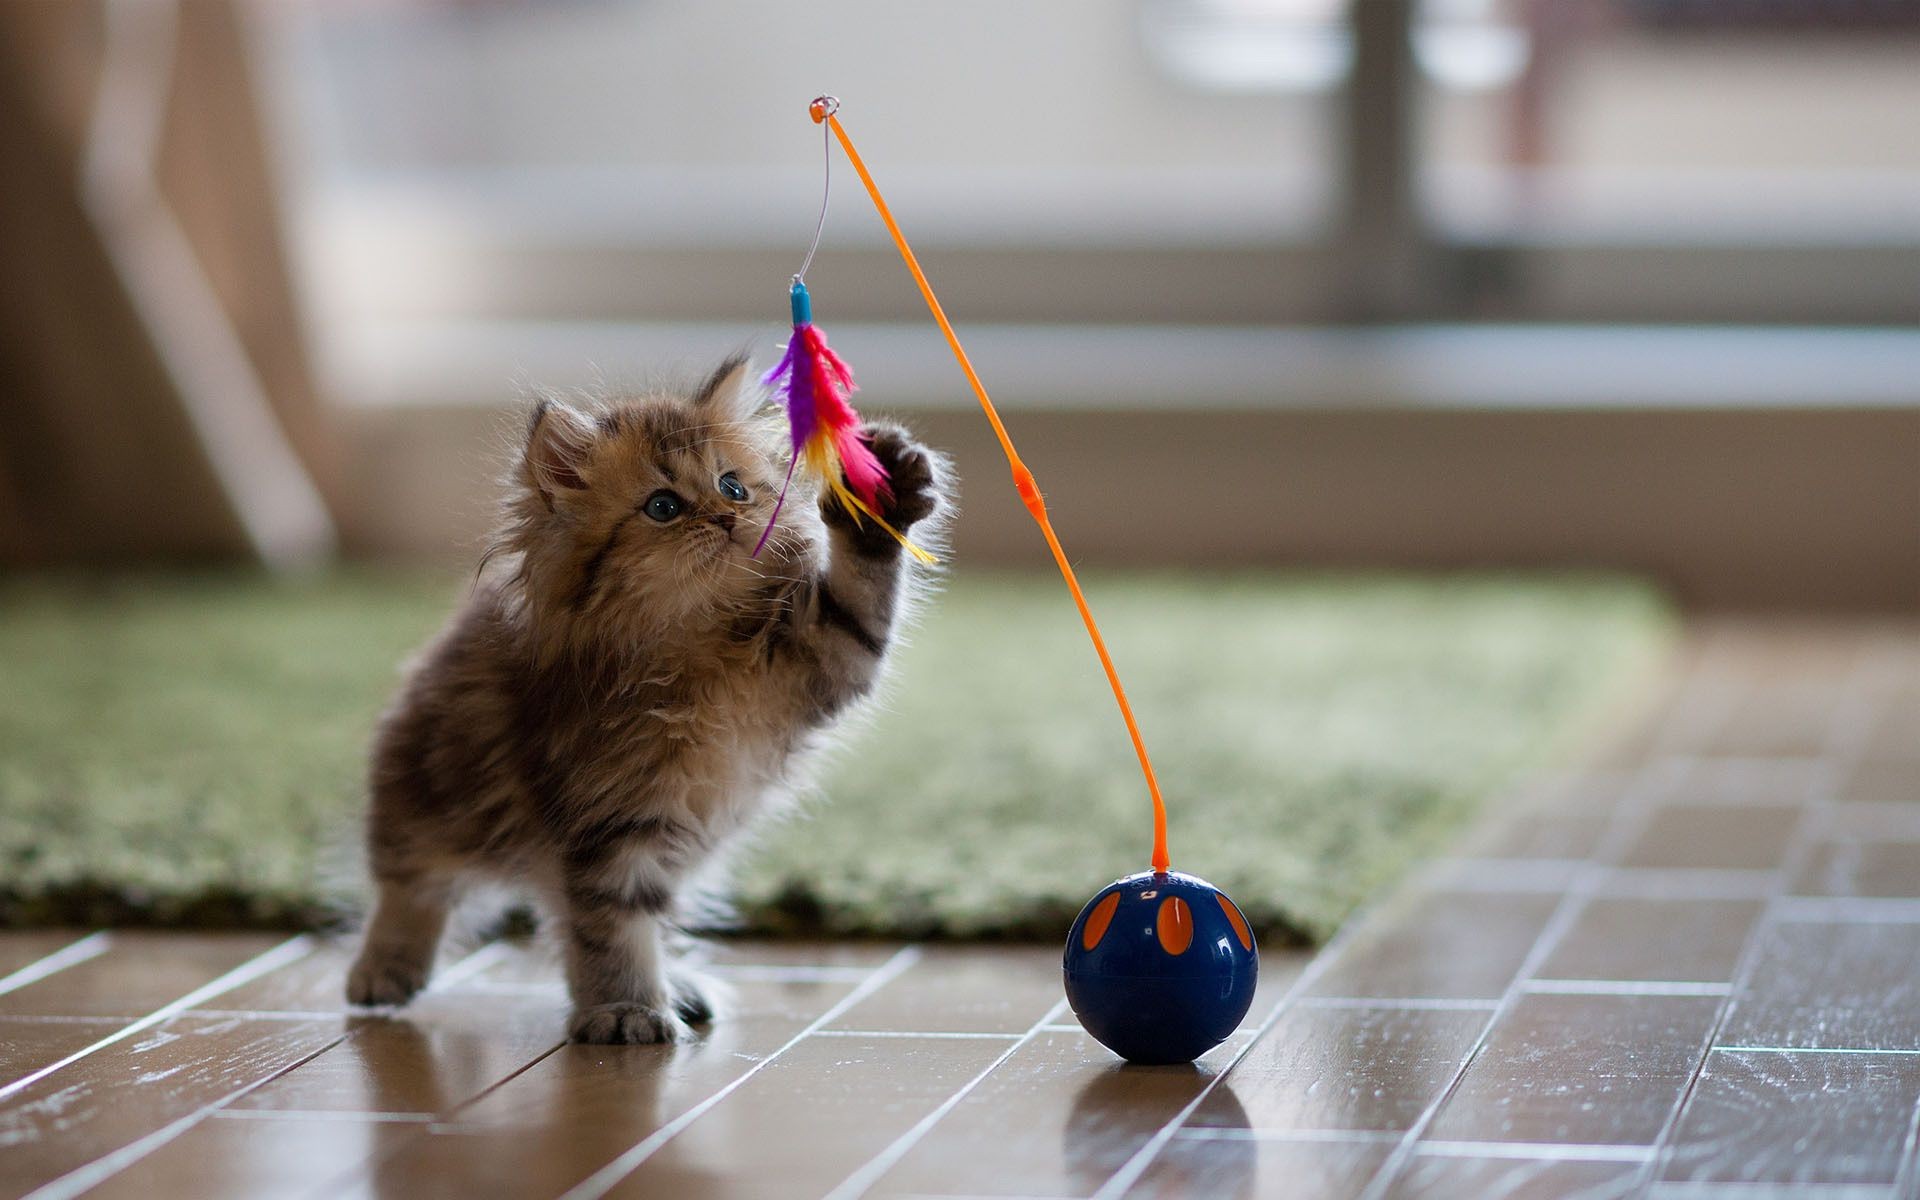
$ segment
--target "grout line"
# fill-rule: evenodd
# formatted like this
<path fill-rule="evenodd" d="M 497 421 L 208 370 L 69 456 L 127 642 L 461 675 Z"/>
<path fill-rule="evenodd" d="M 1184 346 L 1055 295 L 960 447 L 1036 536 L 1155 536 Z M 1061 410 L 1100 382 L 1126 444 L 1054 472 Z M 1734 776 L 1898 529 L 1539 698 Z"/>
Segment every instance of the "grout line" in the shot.
<path fill-rule="evenodd" d="M 1782 895 L 1776 899 L 1768 916 L 1776 923 L 1801 923 L 1844 922 L 1850 924 L 1907 924 L 1920 922 L 1920 898 L 1856 897 L 1830 897 Z"/>
<path fill-rule="evenodd" d="M 1916 1169 L 1916 1154 L 1920 1152 L 1920 1103 L 1916 1103 L 1913 1114 L 1909 1118 L 1908 1128 L 1902 1143 L 1900 1158 L 1896 1169 L 1894 1182 L 1897 1195 L 1906 1196 L 1913 1194 L 1913 1179 Z"/>
<path fill-rule="evenodd" d="M 1849 777 L 1863 760 L 1865 750 L 1869 747 L 1879 720 L 1889 710 L 1885 700 L 1887 692 L 1909 682 L 1897 664 L 1888 664 L 1889 655 L 1873 656 L 1872 662 L 1882 664 L 1876 682 L 1880 688 L 1881 704 L 1878 711 L 1865 714 L 1858 723 L 1858 735 L 1855 745 L 1846 748 L 1852 751 L 1852 760 L 1846 773 Z M 1920 1104 L 1916 1104 L 1903 1145 L 1901 1160 L 1895 1176 L 1893 1194 L 1899 1196 L 1914 1195 L 1916 1173 L 1920 1173 Z"/>
<path fill-rule="evenodd" d="M 1475 895 L 1557 895 L 1566 891 L 1569 883 L 1585 866 L 1583 861 L 1557 858 L 1475 857 L 1438 859 L 1414 878 L 1414 882 L 1436 892 Z"/>
<path fill-rule="evenodd" d="M 1520 987 L 1529 994 L 1625 996 L 1725 996 L 1730 994 L 1732 984 L 1723 982 L 1645 981 L 1534 978 L 1523 981 Z"/>
<path fill-rule="evenodd" d="M 353 1009 L 329 1010 L 284 1010 L 262 1011 L 200 1007 L 194 1010 L 194 1015 L 200 1016 L 268 1021 L 303 1021 L 348 1019 L 358 1014 Z"/>
<path fill-rule="evenodd" d="M 1519 1159 L 1524 1160 L 1593 1161 L 1644 1163 L 1654 1155 L 1654 1147 L 1647 1145 L 1633 1145 L 1443 1140 L 1420 1142 L 1415 1154 L 1437 1157 Z"/>
<path fill-rule="evenodd" d="M 1310 996 L 1297 999 L 1294 1008 L 1362 1009 L 1378 1008 L 1456 1011 L 1491 1011 L 1498 1006 L 1498 1000 L 1491 998 L 1410 997 L 1404 998 L 1380 997 L 1343 997 Z"/>
<path fill-rule="evenodd" d="M 446 991 L 470 980 L 508 956 L 513 948 L 505 941 L 496 940 L 481 947 L 436 974 L 422 990 L 422 994 Z"/>
<path fill-rule="evenodd" d="M 454 1123 L 458 1114 L 474 1107 L 497 1091 L 565 1048 L 567 1040 L 559 1040 L 533 1055 L 524 1062 L 453 1106 L 444 1113 L 400 1114 L 401 1123 L 421 1125 L 430 1135 Z M 368 1169 L 377 1170 L 379 1165 L 418 1143 L 422 1135 L 416 1135 L 413 1139 L 375 1151 L 361 1158 L 340 1175 L 332 1177 L 323 1186 L 325 1194 L 332 1194 L 333 1186 L 349 1187 L 353 1179 Z M 470 958 L 478 958 L 501 943 L 494 942 L 474 953 Z M 455 967 L 464 967 L 468 961 L 463 959 Z M 468 970 L 464 975 L 469 978 L 473 972 Z M 369 1114 L 347 1114 L 351 1116 L 365 1116 Z M 499 956 L 489 956 L 488 963 Z M 486 963 L 477 969 L 485 969 Z"/>
<path fill-rule="evenodd" d="M 1751 1181 L 1667 1181 L 1656 1183 L 1644 1194 L 1654 1200 L 1684 1200 L 1693 1196 L 1705 1200 L 1891 1200 L 1900 1194 L 1893 1185 L 1850 1183 L 1823 1184 Z"/>
<path fill-rule="evenodd" d="M 1763 900 L 1778 893 L 1781 868 L 1674 868 L 1612 867 L 1597 887 L 1597 896 L 1606 899 L 1696 900 Z"/>
<path fill-rule="evenodd" d="M 968 1095 L 1020 1049 L 1041 1033 L 1052 1018 L 1066 1006 L 1066 1000 L 1062 999 L 1054 1002 L 1025 1033 L 1021 1035 L 1002 1053 L 936 1108 L 827 1194 L 826 1200 L 857 1200 L 868 1191 L 947 1115 L 957 1107 Z"/>
<path fill-rule="evenodd" d="M 1042 1025 L 1030 1030 L 1025 1034 L 1001 1032 L 866 1030 L 856 1029 L 824 1029 L 816 1031 L 815 1037 L 891 1039 L 895 1038 L 963 1040 L 967 1039 L 1020 1041 L 1038 1030 L 1043 1030 L 1050 1027 Z M 1049 1017 L 1058 1007 L 1057 1003 L 1054 1008 L 1048 1010 Z"/>
<path fill-rule="evenodd" d="M 202 1120 L 218 1117 L 235 1117 L 238 1112 L 225 1110 L 234 1101 L 286 1075 L 346 1043 L 357 1031 L 350 1029 L 290 1065 L 206 1105 L 153 1132 L 91 1162 L 31 1193 L 29 1200 L 63 1200 L 80 1195 L 188 1131 Z M 301 934 L 167 1007 L 184 1009 L 203 993 L 216 995 L 303 957 L 312 950 L 311 938 Z M 446 974 L 452 975 L 501 943 L 492 943 L 450 966 Z M 83 1051 L 74 1059 L 137 1031 L 130 1025 L 126 1030 Z M 269 964 L 263 961 L 299 944 L 300 952 Z M 154 1024 L 159 1012 L 135 1024 L 143 1028 Z M 319 1014 L 325 1021 L 339 1018 L 341 1013 Z M 47 1069 L 42 1075 L 65 1064 L 68 1059 Z M 195 1009 L 195 1015 L 209 1015 L 207 1010 Z M 243 978 L 232 978 L 256 967 Z M 347 1114 L 365 1119 L 370 1114 Z M 243 1017 L 251 1014 L 219 1014 Z"/>
<path fill-rule="evenodd" d="M 1412 1157 L 1422 1137 L 1482 1053 L 1499 1024 L 1521 997 L 1523 990 L 1596 894 L 1607 873 L 1646 830 L 1657 789 L 1656 773 L 1644 764 L 1631 778 L 1610 815 L 1588 864 L 1544 923 L 1497 1006 L 1449 1079 L 1406 1132 L 1400 1144 L 1388 1155 L 1361 1194 L 1361 1200 L 1380 1200 L 1389 1185 Z"/>
<path fill-rule="evenodd" d="M 0 1087 L 0 1099 L 4 1099 L 85 1057 L 165 1021 L 198 1004 L 306 956 L 312 949 L 312 939 L 306 935 L 297 935 L 183 996 L 84 1048 Z"/>
<path fill-rule="evenodd" d="M 715 977 L 737 982 L 857 983 L 871 973 L 873 967 L 749 966 L 717 966 L 706 968 Z M 455 982 L 463 991 L 508 996 L 549 997 L 564 994 L 564 981 L 559 978 L 556 967 L 555 977 L 549 980 L 492 980 L 472 978 L 472 971 Z M 477 969 L 485 970 L 489 963 Z"/>
<path fill-rule="evenodd" d="M 89 960 L 106 952 L 110 944 L 109 935 L 104 931 L 96 931 L 9 974 L 0 980 L 0 996 L 45 978 L 66 968 Z"/>
<path fill-rule="evenodd" d="M 1476 1038 L 1444 1086 L 1421 1113 L 1360 1194 L 1362 1200 L 1379 1200 L 1390 1182 L 1405 1165 L 1442 1107 L 1451 1097 L 1470 1068 L 1479 1058 L 1502 1018 L 1508 1014 L 1522 993 L 1523 984 L 1547 958 L 1560 939 L 1572 926 L 1589 898 L 1586 889 L 1568 891 L 1547 919 L 1497 1007 L 1491 1013 Z"/>
<path fill-rule="evenodd" d="M 1305 1128 L 1301 1129 L 1260 1129 L 1233 1127 L 1187 1126 L 1175 1131 L 1174 1141 L 1324 1142 L 1362 1144 L 1366 1143 L 1397 1142 L 1401 1136 L 1399 1132 L 1374 1130 Z"/>
<path fill-rule="evenodd" d="M 529 999 L 565 1000 L 567 995 L 565 981 L 558 978 L 546 982 L 524 981 L 499 981 L 469 978 L 458 984 L 463 994 Z"/>
<path fill-rule="evenodd" d="M 445 1125 L 457 1125 L 458 1115 L 478 1105 L 500 1089 L 533 1069 L 571 1044 L 571 1039 L 562 1039 L 552 1043 L 545 1049 L 533 1055 L 526 1061 L 485 1086 L 471 1096 L 448 1109 L 442 1114 L 429 1114 L 435 1128 Z M 388 1155 L 381 1155 L 376 1158 L 383 1159 Z"/>
<path fill-rule="evenodd" d="M 224 1107 L 207 1113 L 208 1119 L 255 1121 L 298 1121 L 360 1123 L 417 1123 L 434 1121 L 434 1114 L 415 1112 L 375 1112 L 332 1110 L 258 1109 L 236 1109 Z"/>
<path fill-rule="evenodd" d="M 1745 1045 L 1714 1045 L 1712 1051 L 1718 1053 L 1762 1053 L 1815 1055 L 1822 1054 L 1845 1055 L 1920 1055 L 1920 1049 L 1909 1048 L 1833 1047 L 1801 1047 Z"/>
<path fill-rule="evenodd" d="M 870 974 L 875 967 L 740 964 L 730 965 L 714 965 L 707 968 L 713 974 L 732 979 L 747 981 L 793 982 L 857 982 Z"/>
<path fill-rule="evenodd" d="M 1778 883 L 1759 919 L 1753 923 L 1735 969 L 1731 989 L 1718 1007 L 1703 1048 L 1697 1055 L 1686 1083 L 1665 1116 L 1654 1144 L 1656 1153 L 1635 1180 L 1635 1188 L 1643 1190 L 1660 1186 L 1659 1176 L 1674 1156 L 1673 1138 L 1698 1089 L 1706 1067 L 1742 996 L 1751 984 L 1771 929 L 1781 921 L 1789 892 L 1812 853 L 1818 836 L 1829 826 L 1831 811 L 1837 802 L 1836 782 L 1851 762 L 1838 762 L 1823 787 L 1809 790 L 1780 862 Z M 1844 709 L 1850 725 L 1870 726 L 1875 714 L 1871 705 L 1865 702 L 1866 664 L 1872 660 L 1857 652 L 1837 709 Z M 1831 761 L 1857 757 L 1858 746 L 1846 747 L 1842 733 L 1842 722 L 1831 716 L 1824 759 Z"/>
<path fill-rule="evenodd" d="M 1004 1194 L 980 1194 L 915 1192 L 901 1195 L 894 1200 L 1080 1200 L 1080 1197 L 1022 1193 Z"/>
<path fill-rule="evenodd" d="M 880 965 L 859 985 L 786 1042 L 747 1068 L 742 1074 L 703 1101 L 691 1107 L 563 1194 L 560 1200 L 597 1200 L 639 1167 L 648 1157 L 786 1052 L 904 973 L 922 957 L 918 946 L 906 946 Z"/>
<path fill-rule="evenodd" d="M 308 1063 L 347 1040 L 343 1033 L 283 1068 L 272 1072 L 144 1136 L 92 1161 L 30 1192 L 22 1200 L 71 1200 L 92 1189 L 127 1167 L 175 1139 L 226 1105 Z"/>

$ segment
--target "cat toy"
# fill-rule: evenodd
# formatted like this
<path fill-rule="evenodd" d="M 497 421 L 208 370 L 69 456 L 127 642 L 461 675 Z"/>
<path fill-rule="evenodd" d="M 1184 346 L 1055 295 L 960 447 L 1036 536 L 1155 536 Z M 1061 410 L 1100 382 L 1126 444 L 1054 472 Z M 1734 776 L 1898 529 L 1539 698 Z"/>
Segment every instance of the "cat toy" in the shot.
<path fill-rule="evenodd" d="M 804 276 L 819 246 L 830 198 L 832 145 L 836 140 L 862 184 L 986 417 L 1010 466 L 1015 488 L 1047 544 L 1094 646 L 1132 742 L 1153 806 L 1153 845 L 1150 869 L 1108 883 L 1084 907 L 1070 929 L 1063 959 L 1064 988 L 1075 1014 L 1090 1034 L 1121 1057 L 1136 1063 L 1187 1063 L 1221 1043 L 1237 1028 L 1249 1008 L 1257 979 L 1258 953 L 1249 925 L 1229 897 L 1200 878 L 1171 870 L 1165 802 L 1144 741 L 1110 653 L 1051 521 L 1042 496 L 874 179 L 837 116 L 839 100 L 823 95 L 809 103 L 809 116 L 822 127 L 827 180 L 813 243 L 790 289 L 794 334 L 781 361 L 767 377 L 789 414 L 796 468 L 802 467 L 860 520 L 874 520 L 925 562 L 932 558 L 880 519 L 874 506 L 887 489 L 885 472 L 859 437 L 860 421 L 850 404 L 853 376 L 814 324 Z"/>
<path fill-rule="evenodd" d="M 831 151 L 828 145 L 821 208 L 813 240 L 798 272 L 792 277 L 789 293 L 793 332 L 781 359 L 762 381 L 774 389 L 788 416 L 791 445 L 790 465 L 773 510 L 752 554 L 757 558 L 775 527 L 796 470 L 801 464 L 858 522 L 872 520 L 919 560 L 930 565 L 938 561 L 881 518 L 873 506 L 890 491 L 887 473 L 860 435 L 863 423 L 849 401 L 856 386 L 850 367 L 830 347 L 823 332 L 812 323 L 811 298 L 803 278 L 819 248 L 831 195 Z M 831 97 L 813 102 L 816 109 Z"/>

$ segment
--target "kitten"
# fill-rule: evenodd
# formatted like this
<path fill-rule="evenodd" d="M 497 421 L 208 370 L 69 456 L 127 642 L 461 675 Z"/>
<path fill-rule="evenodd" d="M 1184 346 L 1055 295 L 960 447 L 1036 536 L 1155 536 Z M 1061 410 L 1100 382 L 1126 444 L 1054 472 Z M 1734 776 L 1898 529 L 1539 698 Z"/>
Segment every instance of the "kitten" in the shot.
<path fill-rule="evenodd" d="M 919 575 L 887 532 L 854 520 L 797 481 L 760 558 L 751 557 L 787 470 L 785 429 L 736 357 L 689 395 L 616 400 L 592 416 L 548 400 L 534 408 L 496 549 L 469 599 L 413 666 L 374 740 L 367 839 L 379 901 L 346 990 L 356 1005 L 403 1005 L 423 986 L 452 901 L 463 880 L 488 877 L 532 884 L 565 928 L 572 1038 L 597 1044 L 678 1041 L 713 1011 L 697 976 L 668 959 L 662 943 L 697 871 L 757 817 L 782 805 L 806 756 L 829 738 L 835 722 L 875 687 Z M 947 464 L 897 426 L 869 425 L 866 435 L 893 484 L 877 511 L 902 532 L 949 507 Z"/>

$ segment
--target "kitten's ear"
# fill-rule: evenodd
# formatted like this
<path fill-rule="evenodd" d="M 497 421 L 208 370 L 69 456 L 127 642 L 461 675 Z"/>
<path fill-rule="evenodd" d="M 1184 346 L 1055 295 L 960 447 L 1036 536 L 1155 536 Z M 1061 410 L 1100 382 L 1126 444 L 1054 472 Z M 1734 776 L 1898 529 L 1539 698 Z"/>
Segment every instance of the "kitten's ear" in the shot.
<path fill-rule="evenodd" d="M 523 464 L 525 480 L 551 508 L 555 494 L 561 490 L 578 491 L 588 487 L 580 471 L 593 438 L 593 424 L 570 406 L 542 396 L 530 414 Z"/>
<path fill-rule="evenodd" d="M 745 351 L 728 356 L 692 394 L 691 402 L 694 407 L 704 409 L 726 419 L 742 420 L 752 416 L 762 402 L 759 390 L 753 382 L 751 364 Z"/>

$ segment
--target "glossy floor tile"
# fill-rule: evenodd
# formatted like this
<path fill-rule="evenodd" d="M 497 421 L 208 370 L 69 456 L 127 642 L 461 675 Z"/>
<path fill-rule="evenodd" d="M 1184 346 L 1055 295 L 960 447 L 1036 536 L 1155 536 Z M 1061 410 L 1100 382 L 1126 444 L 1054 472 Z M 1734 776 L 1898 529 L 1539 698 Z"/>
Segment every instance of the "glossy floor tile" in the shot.
<path fill-rule="evenodd" d="M 1920 911 L 1909 920 L 1847 919 L 1778 921 L 1765 930 L 1750 981 L 1734 1003 L 1721 1041 L 1727 1045 L 1808 1049 L 1920 1050 Z M 1879 915 L 1863 907 L 1861 917 Z"/>
<path fill-rule="evenodd" d="M 313 1112 L 433 1115 L 448 1112 L 557 1048 L 564 1039 L 562 1005 L 523 1004 L 519 999 L 486 995 L 439 995 L 425 997 L 399 1016 L 351 1016 L 332 1024 L 342 1035 L 339 1042 L 301 1069 L 258 1089 L 236 1103 L 237 1108 Z"/>
<path fill-rule="evenodd" d="M 1798 807 L 1698 806 L 1673 805 L 1656 811 L 1619 865 L 1630 868 L 1773 870 L 1784 865 L 1789 843 L 1803 815 Z"/>
<path fill-rule="evenodd" d="M 1415 1156 L 1385 1194 L 1393 1200 L 1591 1200 L 1620 1200 L 1635 1195 L 1642 1187 L 1643 1166 L 1632 1162 L 1441 1155 L 1423 1153 Z"/>
<path fill-rule="evenodd" d="M 123 1029 L 125 1022 L 107 1018 L 0 1018 L 0 1087 L 12 1085 L 23 1076 L 63 1059 Z"/>
<path fill-rule="evenodd" d="M 1043 1031 L 1017 1049 L 874 1181 L 872 1196 L 900 1197 L 942 1193 L 990 1195 L 1001 1193 L 1012 1180 L 1026 1194 L 1061 1196 L 1091 1196 L 1211 1085 L 1209 1099 L 1233 1106 L 1232 1090 L 1215 1086 L 1220 1066 L 1240 1047 L 1238 1041 L 1220 1048 L 1193 1066 L 1125 1067 L 1083 1032 Z"/>
<path fill-rule="evenodd" d="M 1710 1054 L 1676 1131 L 1660 1177 L 1664 1180 L 1719 1183 L 1813 1184 L 1895 1183 L 1901 1168 L 1920 1093 L 1920 1056 L 1900 1054 L 1721 1050 Z"/>
<path fill-rule="evenodd" d="M 80 1172 L 114 1173 L 114 1157 L 183 1120 L 189 1120 L 321 1052 L 339 1038 L 339 1031 L 324 1023 L 249 1020 L 245 1018 L 179 1017 L 95 1052 L 5 1097 L 0 1106 L 0 1146 L 6 1147 L 0 1175 L 9 1194 L 20 1194 Z"/>
<path fill-rule="evenodd" d="M 917 967 L 895 984 L 880 990 L 839 1015 L 826 1029 L 837 1031 L 857 1030 L 1021 1034 L 1043 1019 L 1062 998 L 1060 951 L 1050 946 L 982 947 L 935 946 L 926 948 Z"/>
<path fill-rule="evenodd" d="M 178 935 L 135 932 L 110 934 L 105 951 L 0 996 L 0 1016 L 52 1015 L 139 1018 L 219 980 L 287 940 L 284 936 L 247 934 Z"/>
<path fill-rule="evenodd" d="M 1591 761 L 1529 782 L 1445 856 L 1375 903 L 1317 957 L 1266 946 L 1254 1007 L 1243 1030 L 1192 1067 L 1126 1067 L 1078 1029 L 1061 1001 L 1057 948 L 724 941 L 707 948 L 708 972 L 726 989 L 725 1018 L 692 1043 L 667 1048 L 564 1045 L 565 995 L 552 954 L 516 944 L 450 948 L 426 993 L 401 1014 L 350 1013 L 340 997 L 352 944 L 314 938 L 67 931 L 0 934 L 0 1197 L 306 1198 L 813 1197 L 1187 1198 L 1250 1197 L 1894 1200 L 1920 1189 L 1920 629 L 1898 625 L 1740 620 L 1701 627 L 1648 718 Z"/>
<path fill-rule="evenodd" d="M 0 994 L 12 991 L 64 968 L 69 964 L 105 951 L 108 941 L 107 935 L 91 935 L 84 931 L 47 930 L 14 932 L 0 938 Z"/>
<path fill-rule="evenodd" d="M 384 1143 L 409 1135 L 408 1126 L 348 1116 L 307 1117 L 292 1114 L 240 1117 L 215 1112 L 129 1164 L 85 1195 L 91 1200 L 145 1200 L 155 1197 L 292 1197 L 314 1194 L 324 1182 L 338 1177 L 343 1165 L 377 1158 Z"/>
<path fill-rule="evenodd" d="M 1134 1186 L 1124 1193 L 1128 1200 L 1188 1200 L 1195 1197 L 1214 1197 L 1285 1200 L 1338 1200 L 1362 1194 L 1388 1157 L 1392 1146 L 1377 1142 L 1282 1141 L 1260 1139 L 1178 1138 L 1171 1141 Z"/>
<path fill-rule="evenodd" d="M 1381 1002 L 1360 1006 L 1297 1005 L 1282 1016 L 1236 1066 L 1232 1089 L 1217 1089 L 1193 1114 L 1190 1125 L 1211 1128 L 1250 1128 L 1261 1132 L 1307 1130 L 1398 1132 L 1408 1131 L 1454 1079 L 1493 1014 L 1492 1008 L 1408 1008 Z"/>
<path fill-rule="evenodd" d="M 607 1195 L 638 1198 L 720 1191 L 731 1196 L 825 1195 L 863 1168 L 1003 1055 L 1007 1047 L 997 1039 L 908 1036 L 885 1038 L 867 1036 L 810 1038 L 775 1060 L 611 1186 Z"/>
<path fill-rule="evenodd" d="M 1561 900 L 1557 895 L 1464 892 L 1436 892 L 1408 896 L 1395 913 L 1396 918 L 1362 934 L 1312 985 L 1309 995 L 1385 999 L 1429 998 L 1494 1000 L 1504 993 Z"/>
<path fill-rule="evenodd" d="M 1544 1143 L 1586 1145 L 1654 1145 L 1694 1072 L 1721 1004 L 1715 997 L 1644 995 L 1533 995 L 1522 996 L 1495 1024 L 1482 1049 L 1441 1108 L 1427 1135 L 1434 1140 Z"/>
<path fill-rule="evenodd" d="M 611 1047 L 563 1046 L 502 1081 L 473 1102 L 441 1114 L 435 1122 L 387 1137 L 375 1155 L 359 1161 L 341 1182 L 340 1194 L 377 1195 L 462 1196 L 480 1179 L 507 1195 L 559 1195 L 742 1082 L 744 1073 L 775 1056 L 854 990 L 849 981 L 743 981 L 736 988 L 728 1018 L 702 1041 L 677 1047 Z"/>
<path fill-rule="evenodd" d="M 1725 982 L 1731 980 L 1764 904 L 1758 900 L 1704 898 L 1670 899 L 1602 895 L 1588 900 L 1535 975 L 1540 978 L 1582 980 Z"/>

